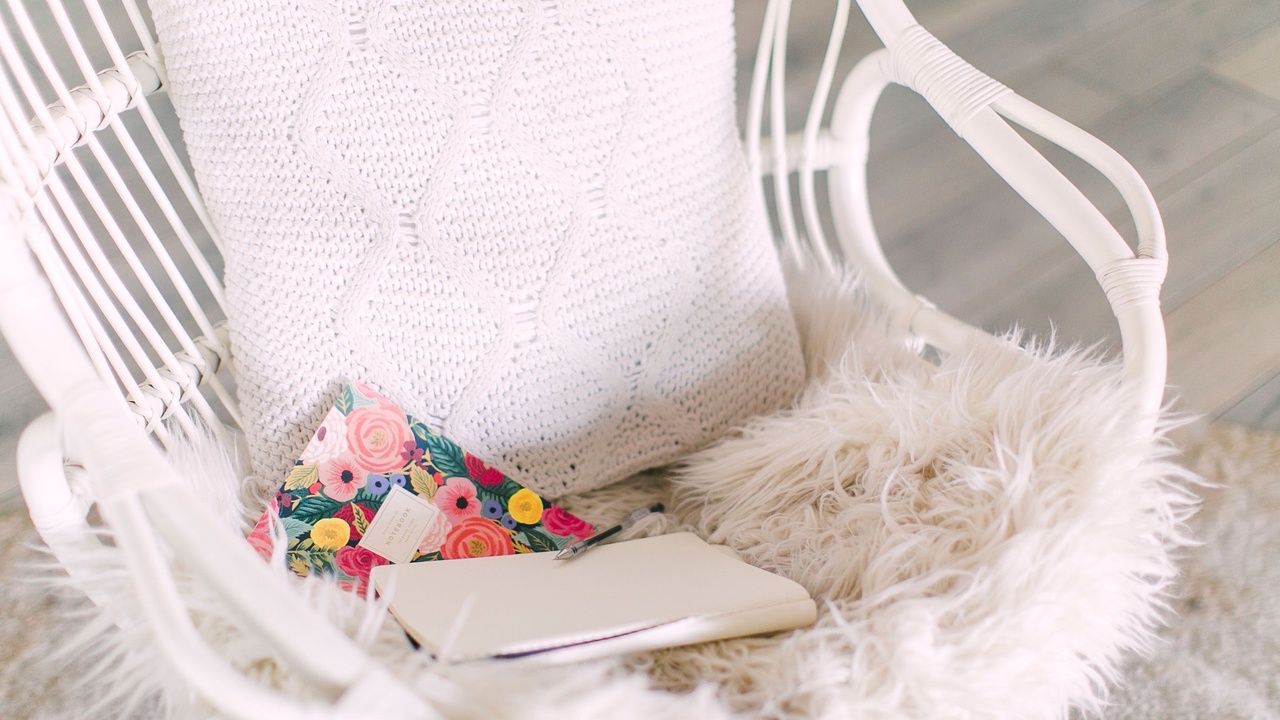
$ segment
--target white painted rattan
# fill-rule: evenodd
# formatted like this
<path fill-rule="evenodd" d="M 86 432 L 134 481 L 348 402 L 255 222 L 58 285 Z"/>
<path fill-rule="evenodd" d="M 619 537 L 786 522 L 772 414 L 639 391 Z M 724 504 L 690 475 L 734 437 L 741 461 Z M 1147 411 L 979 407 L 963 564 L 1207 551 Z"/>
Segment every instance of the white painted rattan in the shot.
<path fill-rule="evenodd" d="M 859 270 L 868 288 L 892 311 L 900 324 L 942 350 L 988 334 L 953 318 L 904 286 L 884 256 L 867 203 L 866 170 L 872 115 L 883 89 L 894 82 L 920 92 L 962 138 L 1071 243 L 1098 277 L 1119 323 L 1128 381 L 1140 386 L 1143 410 L 1152 428 L 1165 391 L 1167 347 L 1158 295 L 1167 269 L 1164 229 L 1153 196 L 1133 167 L 1103 142 L 1023 98 L 968 64 L 920 26 L 901 3 L 860 0 L 859 5 L 886 47 L 865 57 L 842 83 L 828 131 L 816 130 L 824 106 L 814 105 L 803 133 L 788 136 L 781 128 L 784 95 L 771 88 L 770 139 L 762 139 L 763 92 L 768 74 L 785 74 L 777 23 L 784 22 L 790 0 L 777 0 L 766 15 L 752 88 L 747 128 L 747 151 L 753 167 L 767 176 L 784 167 L 797 174 L 802 199 L 812 197 L 813 177 L 818 170 L 828 170 L 832 199 L 830 211 L 844 259 Z M 1010 126 L 1007 120 L 1036 133 L 1089 162 L 1118 188 L 1138 227 L 1138 247 L 1135 253 L 1091 201 Z M 785 244 L 797 247 L 802 236 L 819 258 L 830 257 L 813 200 L 803 201 L 803 227 L 794 221 L 786 182 L 773 182 L 778 221 Z M 824 98 L 831 80 L 828 68 L 833 56 L 830 48 L 814 98 Z"/>
<path fill-rule="evenodd" d="M 4 67 L 0 101 L 0 330 L 52 410 L 27 430 L 19 447 L 20 481 L 34 522 L 55 553 L 71 558 L 80 544 L 95 542 L 84 519 L 92 502 L 113 530 L 163 651 L 203 697 L 230 717 L 248 718 L 352 717 L 356 707 L 377 717 L 428 718 L 438 714 L 372 663 L 348 638 L 307 612 L 243 542 L 200 511 L 151 439 L 167 445 L 173 433 L 237 423 L 234 395 L 219 376 L 231 359 L 223 318 L 216 235 L 161 115 L 169 110 L 147 96 L 163 89 L 165 67 L 135 0 L 124 0 L 129 27 L 113 28 L 96 0 L 86 0 L 90 28 L 77 27 L 59 4 L 48 5 L 49 21 L 38 27 L 26 2 L 8 0 L 0 46 Z M 792 251 L 807 246 L 818 263 L 836 263 L 837 248 L 902 324 L 944 351 L 969 339 L 991 337 L 951 317 L 903 286 L 879 247 L 866 198 L 866 164 L 871 116 L 882 90 L 893 81 L 921 92 L 963 138 L 1067 238 L 1096 272 L 1120 323 L 1128 380 L 1142 388 L 1143 410 L 1153 422 L 1163 394 L 1166 350 L 1158 299 L 1166 261 L 1163 228 L 1151 194 L 1131 166 L 1110 148 L 968 66 L 917 24 L 900 0 L 858 0 L 886 47 L 863 60 L 843 83 L 829 130 L 820 128 L 849 11 L 849 0 L 838 0 L 832 36 L 804 130 L 788 136 L 783 108 L 789 0 L 772 0 L 766 14 L 748 108 L 746 152 L 752 169 L 772 181 L 780 242 Z M 244 613 L 296 668 L 330 690 L 315 707 L 302 707 L 249 682 L 217 658 L 196 633 L 174 585 L 160 540 Z M 1091 163 L 1117 186 L 1136 220 L 1140 246 L 1133 252 L 1094 206 L 1010 127 L 1006 120 L 1042 135 Z M 813 178 L 828 171 L 836 245 L 825 238 Z M 105 70 L 98 71 L 80 35 L 89 31 L 105 51 Z M 793 205 L 787 173 L 796 173 L 800 208 Z M 58 66 L 51 44 L 74 62 L 71 69 Z M 771 138 L 763 140 L 766 90 Z M 340 666 L 316 661 L 337 654 L 348 659 Z"/>

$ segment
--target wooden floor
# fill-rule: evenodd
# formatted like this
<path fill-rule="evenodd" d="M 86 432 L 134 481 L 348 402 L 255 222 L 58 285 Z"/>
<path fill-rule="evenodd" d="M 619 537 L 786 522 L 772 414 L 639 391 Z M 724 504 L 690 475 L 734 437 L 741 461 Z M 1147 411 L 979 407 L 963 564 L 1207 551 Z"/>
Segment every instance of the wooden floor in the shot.
<path fill-rule="evenodd" d="M 922 24 L 969 61 L 1032 100 L 1092 132 L 1124 154 L 1151 184 L 1165 216 L 1172 261 L 1163 297 L 1170 339 L 1170 382 L 1178 407 L 1216 419 L 1280 431 L 1280 0 L 919 0 L 908 3 Z M 889 92 L 876 118 L 871 173 L 873 208 L 891 261 L 908 285 L 960 317 L 995 330 L 1018 324 L 1040 333 L 1055 329 L 1059 339 L 1115 344 L 1116 337 L 1106 304 L 1090 273 L 1059 237 L 933 116 L 926 104 L 903 91 Z M 44 407 L 0 340 L 0 499 L 13 493 L 13 449 L 18 432 Z M 800 81 L 816 73 L 834 0 L 796 0 L 790 63 Z M 1121 201 L 1095 173 L 1050 148 L 1049 152 L 1123 228 Z M 745 88 L 764 0 L 737 0 L 743 58 L 739 79 Z M 859 16 L 848 33 L 841 69 L 879 45 Z M 804 103 L 798 100 L 792 113 L 798 126 Z"/>
<path fill-rule="evenodd" d="M 1131 161 L 1153 189 L 1166 223 L 1172 264 L 1162 297 L 1169 331 L 1171 396 L 1179 407 L 1215 420 L 1280 430 L 1280 0 L 924 0 L 907 3 L 922 24 L 969 61 L 1019 93 L 1100 137 Z M 1015 324 L 1065 340 L 1116 345 L 1119 340 L 1104 298 L 1089 270 L 1055 231 L 1018 197 L 913 94 L 890 90 L 877 111 L 869 172 L 873 209 L 888 257 L 906 284 L 963 319 L 997 331 Z M 788 59 L 798 76 L 814 77 L 825 44 L 818 33 L 830 23 L 834 0 L 798 0 L 792 12 L 805 40 L 793 40 Z M 1133 234 L 1119 197 L 1095 171 L 1052 147 L 1046 155 L 1067 172 L 1130 238 Z M 847 34 L 842 69 L 880 45 L 859 16 Z M 741 44 L 754 46 L 763 10 L 763 1 L 738 2 Z M 805 108 L 797 103 L 789 121 L 799 128 Z"/>

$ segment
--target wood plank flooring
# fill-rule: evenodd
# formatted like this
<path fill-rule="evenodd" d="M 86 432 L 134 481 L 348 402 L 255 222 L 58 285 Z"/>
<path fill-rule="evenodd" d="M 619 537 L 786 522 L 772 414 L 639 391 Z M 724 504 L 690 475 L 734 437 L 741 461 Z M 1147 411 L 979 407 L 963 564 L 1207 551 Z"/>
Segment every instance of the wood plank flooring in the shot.
<path fill-rule="evenodd" d="M 1172 260 L 1164 295 L 1170 342 L 1170 381 L 1179 407 L 1217 419 L 1280 431 L 1280 0 L 908 0 L 921 23 L 975 65 L 1027 97 L 1099 136 L 1126 156 L 1151 184 L 1165 216 Z M 1062 340 L 1115 345 L 1116 337 L 1106 305 L 1090 273 L 1056 234 L 935 118 L 926 104 L 904 91 L 890 91 L 876 116 L 870 169 L 873 207 L 888 255 L 907 284 L 962 318 L 996 331 L 1015 323 L 1037 332 L 1055 331 Z M 0 501 L 12 496 L 14 447 L 18 432 L 45 407 L 0 340 Z M 801 88 L 817 74 L 834 0 L 796 0 L 788 65 Z M 1130 229 L 1118 196 L 1093 172 L 1054 148 L 1044 149 L 1124 231 Z M 763 0 L 737 0 L 740 47 L 739 83 L 744 97 L 764 5 Z M 879 43 L 856 11 L 840 61 L 840 75 Z M 797 95 L 788 102 L 791 126 L 798 129 L 808 100 Z"/>
<path fill-rule="evenodd" d="M 1037 2 L 1030 0 L 907 2 L 921 23 L 975 65 L 1027 97 L 1097 135 L 1128 158 L 1151 186 L 1165 217 L 1172 263 L 1162 300 L 1169 325 L 1171 396 L 1180 408 L 1209 418 L 1280 430 L 1280 240 L 1280 0 L 1176 0 Z M 1118 345 L 1113 319 L 1091 273 L 1052 228 L 1011 191 L 918 100 L 903 92 L 886 94 L 874 122 L 869 170 L 873 209 L 887 254 L 904 282 L 958 316 L 994 331 L 1017 325 L 1038 333 L 1056 332 L 1060 340 Z M 1134 232 L 1119 197 L 1098 174 L 1058 149 L 1039 145 L 1130 238 Z M 878 45 L 862 25 L 850 29 L 842 67 Z M 804 17 L 829 17 L 832 3 L 798 2 L 792 11 L 807 29 L 819 24 Z M 821 54 L 817 39 L 792 42 L 791 55 Z M 764 3 L 752 1 L 750 13 L 739 0 L 740 23 L 755 19 Z M 818 60 L 788 58 L 796 72 L 813 72 Z M 800 127 L 803 109 L 797 105 L 791 124 Z"/>

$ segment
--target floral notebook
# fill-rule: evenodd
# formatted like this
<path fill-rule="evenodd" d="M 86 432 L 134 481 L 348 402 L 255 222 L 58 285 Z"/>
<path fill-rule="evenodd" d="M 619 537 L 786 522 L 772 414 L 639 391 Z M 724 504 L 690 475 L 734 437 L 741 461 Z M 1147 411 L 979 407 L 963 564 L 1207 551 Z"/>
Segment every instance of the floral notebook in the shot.
<path fill-rule="evenodd" d="M 286 556 L 289 567 L 301 577 L 319 571 L 336 576 L 340 585 L 364 593 L 372 568 L 390 563 L 471 558 L 558 550 L 593 533 L 592 525 L 550 503 L 435 432 L 363 384 L 347 384 L 248 539 L 264 558 L 271 559 L 273 518 L 278 518 L 289 543 Z"/>

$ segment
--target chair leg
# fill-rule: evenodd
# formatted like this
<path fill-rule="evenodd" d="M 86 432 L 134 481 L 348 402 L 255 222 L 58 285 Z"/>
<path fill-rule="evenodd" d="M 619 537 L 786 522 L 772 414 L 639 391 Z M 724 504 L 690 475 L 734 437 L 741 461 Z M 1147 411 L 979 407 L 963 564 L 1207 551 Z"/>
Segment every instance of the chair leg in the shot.
<path fill-rule="evenodd" d="M 93 557 L 100 556 L 105 547 L 86 520 L 92 502 L 68 481 L 56 416 L 50 412 L 39 417 L 27 426 L 20 437 L 16 453 L 19 485 L 34 526 L 44 542 L 71 577 L 72 582 L 99 606 L 105 605 L 110 598 L 92 579 L 101 570 L 91 565 Z"/>

